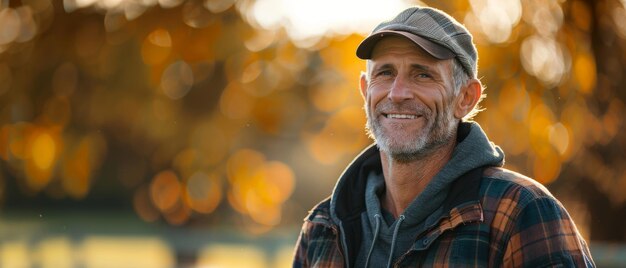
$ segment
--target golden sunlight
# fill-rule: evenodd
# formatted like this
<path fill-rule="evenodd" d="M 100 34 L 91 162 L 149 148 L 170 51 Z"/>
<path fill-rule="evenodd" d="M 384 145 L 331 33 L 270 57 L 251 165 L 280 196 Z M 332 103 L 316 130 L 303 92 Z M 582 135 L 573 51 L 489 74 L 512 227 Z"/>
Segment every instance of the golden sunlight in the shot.
<path fill-rule="evenodd" d="M 281 27 L 285 27 L 289 36 L 298 46 L 307 47 L 313 45 L 323 36 L 329 34 L 348 35 L 355 32 L 365 34 L 369 32 L 379 21 L 386 20 L 410 5 L 407 1 L 396 0 L 388 1 L 362 0 L 352 0 L 336 1 L 330 0 L 308 1 L 301 0 L 297 1 L 289 0 L 257 0 L 249 7 L 242 7 L 241 13 L 246 14 L 250 23 L 261 28 L 275 30 Z"/>

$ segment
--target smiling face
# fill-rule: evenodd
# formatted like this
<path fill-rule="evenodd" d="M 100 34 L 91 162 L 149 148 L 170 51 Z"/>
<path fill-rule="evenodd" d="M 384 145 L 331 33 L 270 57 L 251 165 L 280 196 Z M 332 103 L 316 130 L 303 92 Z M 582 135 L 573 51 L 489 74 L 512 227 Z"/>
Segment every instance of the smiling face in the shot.
<path fill-rule="evenodd" d="M 367 128 L 369 133 L 376 141 L 381 151 L 398 161 L 406 162 L 425 157 L 443 146 L 454 142 L 457 127 L 459 120 L 454 115 L 456 97 L 454 93 L 454 83 L 451 70 L 452 59 L 448 60 L 440 60 L 433 57 L 413 43 L 404 38 L 398 37 L 387 37 L 378 42 L 373 52 L 371 60 L 368 64 L 368 75 L 361 78 L 361 88 L 365 101 L 365 107 L 367 115 Z"/>

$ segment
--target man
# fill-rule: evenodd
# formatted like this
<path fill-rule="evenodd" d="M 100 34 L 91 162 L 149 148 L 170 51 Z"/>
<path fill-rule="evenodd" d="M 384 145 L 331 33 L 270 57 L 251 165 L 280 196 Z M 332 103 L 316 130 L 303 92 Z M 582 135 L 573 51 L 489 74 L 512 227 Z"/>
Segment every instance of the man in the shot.
<path fill-rule="evenodd" d="M 491 143 L 478 124 L 469 120 L 477 111 L 483 88 L 477 77 L 477 53 L 470 33 L 452 17 L 436 9 L 415 7 L 405 10 L 392 20 L 380 24 L 358 47 L 356 53 L 359 58 L 367 60 L 366 69 L 360 80 L 360 89 L 364 98 L 368 132 L 377 143 L 361 153 L 342 174 L 330 198 L 317 205 L 305 220 L 295 253 L 294 267 L 426 267 L 441 266 L 470 267 L 594 267 L 593 261 L 587 246 L 564 207 L 543 186 L 531 179 L 503 168 L 504 154 L 500 148 Z"/>

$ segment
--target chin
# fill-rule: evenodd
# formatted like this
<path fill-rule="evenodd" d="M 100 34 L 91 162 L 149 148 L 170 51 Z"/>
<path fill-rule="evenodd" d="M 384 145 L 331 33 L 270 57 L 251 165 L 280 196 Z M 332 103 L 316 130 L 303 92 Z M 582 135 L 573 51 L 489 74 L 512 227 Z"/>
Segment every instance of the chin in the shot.
<path fill-rule="evenodd" d="M 382 143 L 379 143 L 379 148 L 384 152 L 391 156 L 396 155 L 411 155 L 420 154 L 424 146 L 424 140 L 415 140 L 415 139 L 402 142 L 398 142 L 398 139 L 391 140 L 387 139 L 381 139 Z"/>

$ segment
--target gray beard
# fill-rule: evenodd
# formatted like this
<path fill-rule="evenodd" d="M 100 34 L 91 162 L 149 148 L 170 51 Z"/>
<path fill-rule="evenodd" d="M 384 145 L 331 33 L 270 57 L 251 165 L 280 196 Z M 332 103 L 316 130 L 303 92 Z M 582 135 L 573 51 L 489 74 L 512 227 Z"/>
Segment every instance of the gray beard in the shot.
<path fill-rule="evenodd" d="M 383 102 L 376 106 L 376 113 L 373 114 L 366 102 L 365 107 L 367 117 L 366 130 L 368 135 L 375 140 L 380 150 L 385 153 L 392 159 L 402 163 L 406 163 L 426 158 L 445 145 L 451 143 L 455 135 L 457 125 L 451 113 L 453 107 L 446 107 L 442 113 L 433 118 L 432 111 L 421 106 L 409 103 L 396 104 L 388 102 Z M 426 119 L 426 125 L 417 133 L 407 133 L 412 136 L 406 143 L 399 143 L 388 136 L 375 114 L 380 114 L 381 110 L 393 109 L 400 111 L 411 111 L 415 112 Z"/>

